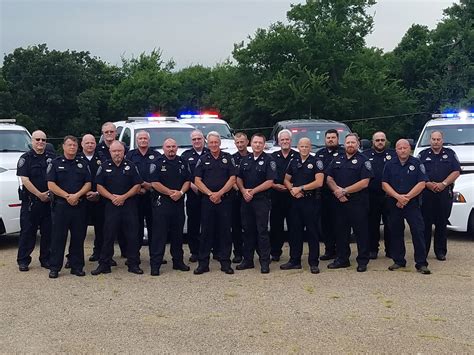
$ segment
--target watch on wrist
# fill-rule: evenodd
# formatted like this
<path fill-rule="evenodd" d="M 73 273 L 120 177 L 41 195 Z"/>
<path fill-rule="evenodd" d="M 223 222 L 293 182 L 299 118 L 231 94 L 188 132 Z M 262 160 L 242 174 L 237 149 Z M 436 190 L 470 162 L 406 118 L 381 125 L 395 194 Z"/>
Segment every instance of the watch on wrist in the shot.
<path fill-rule="evenodd" d="M 303 184 L 300 188 L 302 193 L 303 192 L 306 190 L 304 190 L 304 186 Z"/>
<path fill-rule="evenodd" d="M 448 185 L 445 181 L 442 181 L 442 186 L 443 184 L 446 188 Z"/>

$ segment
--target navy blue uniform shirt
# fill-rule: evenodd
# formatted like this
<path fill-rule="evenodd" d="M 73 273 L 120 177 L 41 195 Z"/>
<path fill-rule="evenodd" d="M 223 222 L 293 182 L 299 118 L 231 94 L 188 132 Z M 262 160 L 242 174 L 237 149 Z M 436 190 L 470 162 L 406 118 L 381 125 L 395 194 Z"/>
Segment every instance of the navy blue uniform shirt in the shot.
<path fill-rule="evenodd" d="M 145 182 L 150 182 L 149 171 L 150 173 L 150 164 L 154 162 L 157 159 L 161 157 L 161 154 L 149 147 L 147 151 L 144 156 L 138 149 L 131 150 L 126 154 L 125 158 L 133 162 L 137 168 L 140 175 Z"/>
<path fill-rule="evenodd" d="M 382 182 L 388 183 L 398 194 L 406 194 L 411 191 L 414 186 L 423 181 L 428 181 L 423 164 L 421 164 L 420 160 L 414 157 L 410 156 L 403 166 L 397 156 L 395 158 L 386 163 L 383 173 Z"/>
<path fill-rule="evenodd" d="M 190 181 L 190 177 L 191 177 L 188 165 L 184 161 L 181 157 L 178 156 L 173 159 L 169 159 L 164 155 L 157 159 L 154 163 L 150 164 L 150 168 L 149 172 L 150 182 L 159 182 L 169 189 L 174 190 L 180 190 L 185 182 Z"/>
<path fill-rule="evenodd" d="M 96 184 L 101 185 L 109 192 L 112 194 L 121 195 L 126 193 L 135 185 L 143 183 L 143 182 L 134 163 L 125 159 L 124 158 L 118 167 L 113 161 L 109 160 L 102 164 L 100 168 L 98 169 L 96 179 Z"/>
<path fill-rule="evenodd" d="M 91 190 L 96 192 L 96 184 L 95 179 L 97 172 L 97 171 L 103 162 L 101 160 L 98 154 L 95 151 L 94 153 L 90 160 L 89 160 L 83 152 L 82 152 L 77 156 L 81 159 L 88 165 L 91 175 L 92 182 L 92 186 Z"/>
<path fill-rule="evenodd" d="M 461 171 L 461 167 L 455 152 L 451 149 L 443 147 L 439 154 L 435 154 L 433 150 L 430 148 L 421 151 L 418 157 L 425 168 L 428 181 L 437 182 L 441 182 L 445 180 L 453 171 Z"/>
<path fill-rule="evenodd" d="M 243 184 L 245 189 L 252 189 L 258 186 L 268 180 L 275 180 L 277 176 L 277 169 L 276 164 L 272 157 L 264 152 L 262 152 L 259 157 L 255 159 L 253 154 L 250 154 L 242 160 L 239 168 L 239 172 L 238 176 L 243 180 Z"/>
<path fill-rule="evenodd" d="M 60 156 L 52 160 L 47 169 L 47 181 L 55 182 L 61 189 L 70 194 L 77 193 L 83 187 L 85 183 L 92 181 L 90 171 L 87 163 L 78 157 L 70 160 L 64 156 Z"/>
<path fill-rule="evenodd" d="M 200 177 L 208 189 L 214 192 L 219 191 L 224 186 L 231 176 L 236 176 L 237 170 L 234 160 L 231 154 L 221 151 L 217 159 L 213 157 L 209 151 L 202 154 L 195 167 L 194 173 L 194 177 Z"/>
<path fill-rule="evenodd" d="M 315 175 L 319 173 L 324 174 L 324 165 L 322 161 L 314 156 L 310 155 L 307 158 L 303 163 L 301 159 L 299 155 L 291 160 L 287 169 L 286 174 L 291 175 L 291 181 L 294 186 L 301 186 L 315 181 Z"/>
<path fill-rule="evenodd" d="M 231 155 L 234 159 L 235 164 L 238 170 L 240 167 L 241 161 L 250 154 L 252 153 L 248 152 L 247 155 L 242 155 L 238 152 L 235 153 Z"/>
<path fill-rule="evenodd" d="M 371 163 L 372 168 L 374 173 L 374 177 L 370 180 L 369 185 L 369 191 L 372 193 L 381 195 L 385 193 L 382 188 L 382 176 L 385 163 L 392 159 L 397 157 L 395 149 L 388 148 L 381 152 L 376 151 L 373 147 L 372 149 L 365 150 L 363 153 L 368 159 Z"/>
<path fill-rule="evenodd" d="M 291 148 L 286 158 L 283 155 L 281 151 L 282 150 L 278 151 L 272 153 L 271 155 L 276 164 L 277 176 L 274 182 L 277 184 L 283 184 L 284 178 L 288 167 L 291 160 L 299 155 L 299 153 L 292 149 Z"/>
<path fill-rule="evenodd" d="M 346 153 L 338 154 L 330 164 L 326 172 L 328 176 L 331 176 L 339 187 L 344 188 L 352 185 L 363 179 L 373 177 L 373 172 L 370 161 L 361 152 L 357 152 L 349 159 L 347 158 Z M 358 192 L 364 192 L 367 189 L 364 189 Z"/>
<path fill-rule="evenodd" d="M 48 190 L 46 175 L 47 167 L 56 156 L 54 153 L 46 151 L 42 154 L 38 154 L 32 149 L 24 154 L 19 158 L 17 165 L 17 176 L 21 176 L 28 177 L 30 181 L 40 192 L 44 192 Z M 25 187 L 24 190 L 29 192 Z"/>
<path fill-rule="evenodd" d="M 102 162 L 104 162 L 108 160 L 111 160 L 111 156 L 109 148 L 105 143 L 104 141 L 96 146 L 96 150 L 95 150 Z M 124 144 L 125 151 L 125 155 L 128 151 L 127 146 L 126 148 Z"/>
<path fill-rule="evenodd" d="M 345 150 L 342 146 L 338 146 L 333 149 L 329 149 L 326 147 L 322 148 L 315 153 L 315 156 L 319 159 L 321 159 L 324 165 L 325 171 L 326 169 L 327 170 L 333 159 L 339 156 L 340 155 L 345 154 Z M 324 183 L 322 189 L 324 193 L 331 193 L 331 191 L 327 185 L 326 183 L 327 177 L 327 171 L 326 171 L 325 172 Z"/>
<path fill-rule="evenodd" d="M 201 156 L 209 152 L 208 148 L 204 147 L 202 152 L 201 153 L 201 154 L 197 153 L 195 149 L 193 148 L 189 149 L 185 151 L 181 154 L 181 159 L 182 157 L 183 161 L 187 163 L 192 176 L 194 175 L 194 171 L 197 163 Z"/>

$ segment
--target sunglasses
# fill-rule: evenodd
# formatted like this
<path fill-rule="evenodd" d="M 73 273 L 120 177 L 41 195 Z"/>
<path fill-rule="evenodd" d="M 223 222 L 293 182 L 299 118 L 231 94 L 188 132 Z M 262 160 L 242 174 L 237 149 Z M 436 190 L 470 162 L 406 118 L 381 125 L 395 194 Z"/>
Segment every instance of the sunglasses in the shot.
<path fill-rule="evenodd" d="M 202 140 L 202 138 L 192 138 L 192 141 Z"/>
<path fill-rule="evenodd" d="M 35 141 L 40 142 L 38 141 L 46 142 L 46 138 L 34 138 Z"/>
<path fill-rule="evenodd" d="M 116 132 L 114 131 L 105 131 L 102 133 L 107 134 L 112 134 Z"/>
<path fill-rule="evenodd" d="M 387 140 L 385 139 L 375 139 L 375 142 L 384 142 Z"/>

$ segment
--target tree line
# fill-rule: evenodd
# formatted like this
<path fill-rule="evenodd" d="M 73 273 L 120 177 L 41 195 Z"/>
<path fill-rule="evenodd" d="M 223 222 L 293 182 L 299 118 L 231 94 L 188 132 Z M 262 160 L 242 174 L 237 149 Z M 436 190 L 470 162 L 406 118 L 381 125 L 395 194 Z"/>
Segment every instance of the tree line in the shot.
<path fill-rule="evenodd" d="M 277 22 L 264 29 L 257 29 L 254 35 L 234 46 L 231 60 L 208 67 L 196 65 L 175 71 L 175 61 L 163 61 L 161 48 L 131 59 L 122 58 L 121 66 L 111 65 L 87 52 L 49 50 L 46 43 L 18 49 L 5 55 L 0 77 L 0 117 L 14 118 L 30 130 L 43 129 L 51 136 L 60 137 L 69 134 L 98 133 L 102 122 L 120 120 L 130 116 L 139 116 L 157 112 L 168 115 L 176 115 L 184 111 L 216 111 L 236 129 L 270 127 L 279 120 L 304 118 L 329 119 L 347 122 L 352 129 L 367 139 L 375 130 L 384 129 L 392 141 L 400 137 L 416 137 L 431 113 L 445 110 L 472 109 L 474 100 L 474 1 L 462 0 L 444 10 L 444 17 L 433 30 L 417 23 L 411 26 L 393 51 L 385 53 L 380 49 L 366 46 L 365 38 L 373 30 L 373 17 L 367 13 L 376 0 L 308 0 L 303 4 L 292 5 L 287 14 L 288 23 Z"/>

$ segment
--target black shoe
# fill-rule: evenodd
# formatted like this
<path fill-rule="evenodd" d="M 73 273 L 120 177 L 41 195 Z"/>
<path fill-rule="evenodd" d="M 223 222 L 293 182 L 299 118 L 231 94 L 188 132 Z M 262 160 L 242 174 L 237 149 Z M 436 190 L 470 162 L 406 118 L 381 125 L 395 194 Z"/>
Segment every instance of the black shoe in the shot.
<path fill-rule="evenodd" d="M 264 274 L 268 274 L 270 271 L 270 269 L 269 265 L 261 265 L 261 273 Z"/>
<path fill-rule="evenodd" d="M 446 256 L 443 254 L 438 254 L 437 256 L 436 254 L 436 259 L 440 261 L 446 261 Z"/>
<path fill-rule="evenodd" d="M 350 262 L 345 262 L 335 261 L 327 265 L 328 270 L 329 269 L 333 269 L 346 268 L 350 266 Z"/>
<path fill-rule="evenodd" d="M 151 276 L 158 276 L 160 275 L 160 271 L 159 268 L 152 268 L 151 271 Z"/>
<path fill-rule="evenodd" d="M 358 271 L 356 272 L 366 272 L 367 270 L 367 266 L 365 265 L 359 265 L 356 270 Z"/>
<path fill-rule="evenodd" d="M 271 256 L 271 261 L 274 262 L 279 262 L 280 260 L 280 256 Z"/>
<path fill-rule="evenodd" d="M 241 263 L 243 259 L 242 256 L 234 256 L 233 260 L 232 258 L 232 263 L 240 264 Z"/>
<path fill-rule="evenodd" d="M 406 268 L 405 267 L 404 265 L 400 265 L 395 263 L 387 268 L 389 269 L 387 270 L 394 271 L 402 268 Z"/>
<path fill-rule="evenodd" d="M 205 266 L 198 266 L 194 271 L 193 273 L 196 275 L 200 275 L 204 273 L 209 272 L 210 270 L 208 266 L 204 267 Z"/>
<path fill-rule="evenodd" d="M 336 255 L 331 253 L 326 253 L 321 256 L 320 255 L 320 260 L 326 261 L 327 260 L 331 260 L 336 258 Z"/>
<path fill-rule="evenodd" d="M 106 274 L 111 273 L 111 269 L 110 266 L 108 267 L 101 265 L 99 265 L 96 269 L 91 271 L 91 274 L 95 276 L 101 274 Z"/>
<path fill-rule="evenodd" d="M 49 273 L 49 278 L 58 278 L 59 274 L 59 272 L 57 271 L 51 270 Z"/>
<path fill-rule="evenodd" d="M 166 259 L 163 259 L 161 263 L 161 265 L 164 265 L 168 263 Z"/>
<path fill-rule="evenodd" d="M 88 261 L 89 260 L 91 262 L 95 262 L 99 260 L 99 255 L 93 254 L 89 257 Z"/>
<path fill-rule="evenodd" d="M 197 255 L 191 254 L 191 256 L 189 258 L 189 262 L 190 262 L 194 263 L 198 261 L 198 259 Z"/>
<path fill-rule="evenodd" d="M 378 252 L 369 252 L 369 259 L 375 260 L 375 258 L 376 260 L 378 256 Z"/>
<path fill-rule="evenodd" d="M 64 267 L 66 269 L 70 269 L 71 267 L 71 265 L 69 259 L 68 259 L 65 264 Z"/>
<path fill-rule="evenodd" d="M 431 274 L 431 271 L 426 267 L 428 266 L 422 266 L 418 268 L 417 267 L 417 271 L 421 273 L 421 274 L 425 274 L 426 275 Z"/>
<path fill-rule="evenodd" d="M 391 259 L 392 258 L 390 253 L 388 252 L 386 252 L 385 255 L 386 257 Z"/>
<path fill-rule="evenodd" d="M 144 273 L 142 269 L 141 268 L 137 266 L 133 266 L 128 268 L 128 272 L 133 273 L 139 275 L 143 274 Z"/>
<path fill-rule="evenodd" d="M 77 270 L 71 269 L 70 273 L 73 275 L 75 275 L 81 277 L 85 276 L 87 274 L 82 270 Z"/>
<path fill-rule="evenodd" d="M 221 267 L 221 271 L 225 273 L 226 274 L 234 274 L 234 271 L 230 266 L 226 268 Z"/>
<path fill-rule="evenodd" d="M 113 267 L 117 266 L 117 262 L 113 259 L 111 259 L 110 264 L 111 267 Z M 127 262 L 126 263 L 127 265 Z"/>
<path fill-rule="evenodd" d="M 280 269 L 283 270 L 299 269 L 303 269 L 302 268 L 301 264 L 296 264 L 291 262 L 287 262 L 287 263 L 280 265 Z"/>
<path fill-rule="evenodd" d="M 50 269 L 50 265 L 49 262 L 45 261 L 47 262 L 43 262 L 41 263 L 41 267 L 45 268 L 46 269 Z"/>
<path fill-rule="evenodd" d="M 313 265 L 311 266 L 310 267 L 310 272 L 313 274 L 319 274 L 320 272 L 320 270 L 318 266 L 314 265 Z"/>
<path fill-rule="evenodd" d="M 173 264 L 173 267 L 171 267 L 175 270 L 186 271 L 190 271 L 190 267 L 187 265 L 183 263 L 179 263 L 177 264 Z"/>
<path fill-rule="evenodd" d="M 19 271 L 24 272 L 30 271 L 29 270 L 29 266 L 25 264 L 21 264 L 20 266 L 19 264 Z"/>
<path fill-rule="evenodd" d="M 249 263 L 249 262 L 244 261 L 235 267 L 237 268 L 235 269 L 239 270 L 252 269 L 254 268 L 254 264 L 253 263 Z"/>

